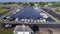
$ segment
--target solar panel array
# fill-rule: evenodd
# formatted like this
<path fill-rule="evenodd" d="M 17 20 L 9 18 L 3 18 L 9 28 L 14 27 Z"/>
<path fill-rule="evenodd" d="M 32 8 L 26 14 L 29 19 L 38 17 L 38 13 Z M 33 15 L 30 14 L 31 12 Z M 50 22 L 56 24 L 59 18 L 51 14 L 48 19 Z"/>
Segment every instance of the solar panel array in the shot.
<path fill-rule="evenodd" d="M 11 18 L 16 21 L 23 21 L 27 22 L 25 21 L 30 22 L 38 22 L 36 21 L 40 22 L 44 22 L 43 21 L 45 22 L 48 21 L 52 21 L 54 20 L 50 17 L 49 17 L 46 19 L 42 17 L 44 16 L 40 15 L 41 11 L 39 12 L 32 7 L 25 7 L 23 8 L 18 12 L 17 13 L 12 15 Z"/>

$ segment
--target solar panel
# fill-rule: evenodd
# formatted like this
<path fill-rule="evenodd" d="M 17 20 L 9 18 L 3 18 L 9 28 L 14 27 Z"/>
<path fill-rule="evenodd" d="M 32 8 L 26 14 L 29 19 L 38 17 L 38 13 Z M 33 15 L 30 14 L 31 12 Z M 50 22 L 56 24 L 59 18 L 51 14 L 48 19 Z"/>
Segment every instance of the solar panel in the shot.
<path fill-rule="evenodd" d="M 33 8 L 31 7 L 28 8 L 27 6 L 26 8 L 24 8 L 13 16 L 11 17 L 13 18 L 17 18 L 17 16 L 19 20 L 24 19 L 39 19 L 43 17 L 39 14 L 40 13 Z"/>

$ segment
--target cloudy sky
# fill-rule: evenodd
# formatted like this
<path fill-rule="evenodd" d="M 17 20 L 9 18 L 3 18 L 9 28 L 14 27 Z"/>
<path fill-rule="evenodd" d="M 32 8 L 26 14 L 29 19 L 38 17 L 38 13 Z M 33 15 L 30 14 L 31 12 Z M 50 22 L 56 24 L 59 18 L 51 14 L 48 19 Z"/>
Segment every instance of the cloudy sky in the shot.
<path fill-rule="evenodd" d="M 0 2 L 36 2 L 34 1 L 38 2 L 42 2 L 40 1 L 45 2 L 51 2 L 55 1 L 56 2 L 60 2 L 60 0 L 0 0 Z"/>

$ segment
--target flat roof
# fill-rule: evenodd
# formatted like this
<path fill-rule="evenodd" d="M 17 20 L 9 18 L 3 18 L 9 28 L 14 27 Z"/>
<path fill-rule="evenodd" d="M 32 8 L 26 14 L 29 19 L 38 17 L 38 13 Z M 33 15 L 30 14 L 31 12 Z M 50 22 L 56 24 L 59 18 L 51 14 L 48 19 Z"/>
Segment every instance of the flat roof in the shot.
<path fill-rule="evenodd" d="M 21 31 L 23 32 L 24 31 L 27 32 L 25 31 L 29 32 L 33 32 L 28 26 L 22 27 L 24 26 L 17 25 L 14 30 L 14 31 L 18 31 L 16 32 Z"/>

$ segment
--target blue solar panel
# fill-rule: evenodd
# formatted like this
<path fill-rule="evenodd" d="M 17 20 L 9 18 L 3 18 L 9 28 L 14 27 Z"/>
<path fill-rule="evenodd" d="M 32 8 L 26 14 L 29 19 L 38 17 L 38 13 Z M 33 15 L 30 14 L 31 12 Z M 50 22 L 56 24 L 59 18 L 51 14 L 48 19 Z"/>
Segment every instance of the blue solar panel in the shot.
<path fill-rule="evenodd" d="M 24 8 L 20 11 L 11 17 L 13 18 L 17 18 L 18 16 L 19 20 L 22 19 L 38 19 L 42 18 L 42 17 L 37 10 L 36 10 L 32 7 L 28 7 L 30 8 L 26 7 L 26 8 Z"/>

